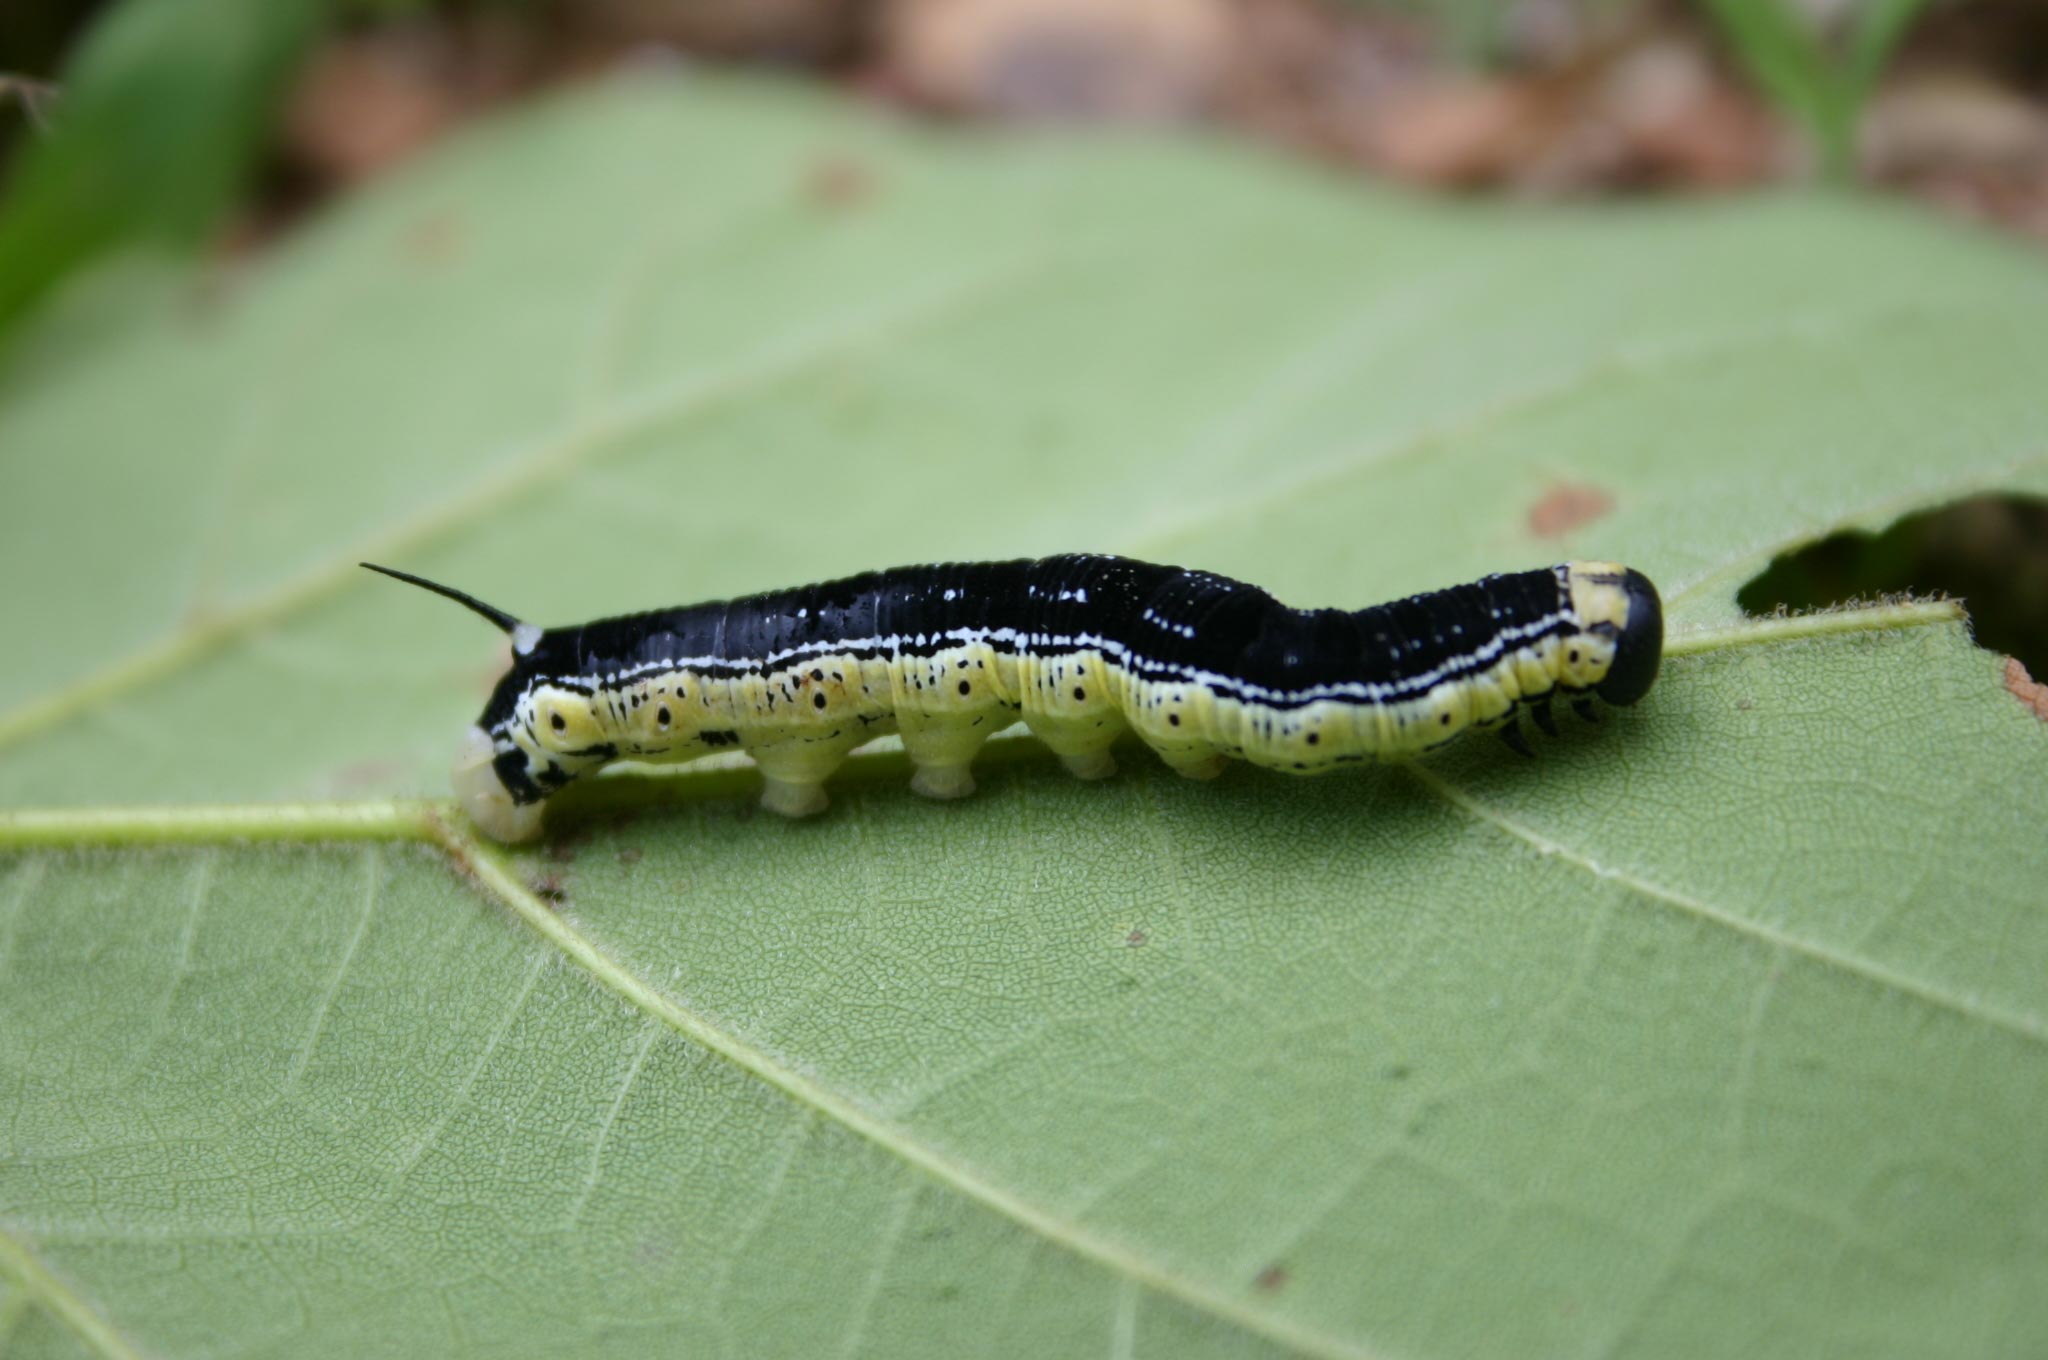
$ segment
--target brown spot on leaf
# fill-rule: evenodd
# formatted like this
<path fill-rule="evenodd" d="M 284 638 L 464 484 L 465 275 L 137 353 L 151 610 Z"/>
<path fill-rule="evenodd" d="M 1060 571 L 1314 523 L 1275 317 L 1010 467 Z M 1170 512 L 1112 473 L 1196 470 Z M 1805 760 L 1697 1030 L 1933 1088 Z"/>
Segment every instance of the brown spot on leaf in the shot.
<path fill-rule="evenodd" d="M 627 847 L 617 851 L 617 861 L 624 866 L 629 866 L 639 863 L 644 856 L 644 852 L 636 847 Z"/>
<path fill-rule="evenodd" d="M 2003 677 L 2005 688 L 2043 722 L 2048 722 L 2048 685 L 2033 678 L 2023 664 L 2017 658 L 2007 657 Z"/>
<path fill-rule="evenodd" d="M 1530 510 L 1528 520 L 1530 531 L 1538 537 L 1550 538 L 1562 537 L 1609 514 L 1616 506 L 1612 496 L 1599 487 L 1588 484 L 1562 484 L 1552 488 Z"/>
<path fill-rule="evenodd" d="M 1146 944 L 1149 938 L 1146 932 L 1141 929 L 1134 928 L 1128 933 L 1124 942 L 1127 947 L 1140 947 Z"/>
<path fill-rule="evenodd" d="M 827 209 L 841 210 L 856 207 L 868 200 L 876 192 L 878 179 L 874 171 L 861 161 L 845 155 L 828 155 L 818 159 L 810 166 L 805 179 L 805 193 L 812 202 Z"/>
<path fill-rule="evenodd" d="M 1285 1267 L 1277 1263 L 1269 1266 L 1259 1273 L 1255 1281 L 1256 1287 L 1265 1292 L 1275 1292 L 1284 1287 L 1289 1277 Z"/>
<path fill-rule="evenodd" d="M 462 232 L 458 220 L 451 215 L 443 213 L 424 217 L 409 225 L 401 236 L 401 249 L 406 258 L 417 263 L 431 265 L 445 262 L 459 255 L 462 243 Z"/>
<path fill-rule="evenodd" d="M 552 905 L 559 905 L 567 899 L 566 885 L 560 876 L 552 874 L 545 874 L 536 878 L 531 884 L 532 891 L 543 900 Z"/>

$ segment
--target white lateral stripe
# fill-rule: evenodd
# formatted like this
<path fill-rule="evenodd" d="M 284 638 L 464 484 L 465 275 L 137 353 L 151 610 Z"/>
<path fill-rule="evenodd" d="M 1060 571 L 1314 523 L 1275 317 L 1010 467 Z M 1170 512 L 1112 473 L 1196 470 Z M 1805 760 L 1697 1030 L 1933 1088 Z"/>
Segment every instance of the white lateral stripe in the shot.
<path fill-rule="evenodd" d="M 1125 670 L 1163 672 L 1242 700 L 1295 706 L 1330 698 L 1379 703 L 1417 698 L 1455 672 L 1482 669 L 1491 664 L 1512 645 L 1543 635 L 1572 617 L 1567 609 L 1559 609 L 1523 624 L 1504 627 L 1475 649 L 1448 659 L 1428 671 L 1396 682 L 1343 682 L 1312 686 L 1297 690 L 1277 690 L 1204 669 L 1137 656 L 1116 640 L 1085 633 L 1076 635 L 1022 634 L 1011 628 L 954 630 L 938 636 L 914 634 L 915 647 L 922 652 L 945 640 L 961 646 L 1000 641 L 1037 656 L 1090 649 L 1111 657 Z M 823 641 L 785 650 L 764 659 L 697 657 L 647 661 L 621 672 L 570 678 L 570 682 L 597 691 L 611 690 L 643 674 L 728 668 L 766 674 L 787 668 L 789 662 L 846 651 L 900 652 L 909 635 Z M 514 720 L 508 718 L 492 731 L 508 730 Z M 536 677 L 536 683 L 549 683 L 549 677 Z"/>

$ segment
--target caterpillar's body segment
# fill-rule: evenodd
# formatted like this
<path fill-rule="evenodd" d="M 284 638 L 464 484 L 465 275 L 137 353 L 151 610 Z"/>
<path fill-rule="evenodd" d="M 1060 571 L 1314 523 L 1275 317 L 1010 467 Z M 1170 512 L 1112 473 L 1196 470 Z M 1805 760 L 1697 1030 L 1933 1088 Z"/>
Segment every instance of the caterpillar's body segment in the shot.
<path fill-rule="evenodd" d="M 466 739 L 453 773 L 457 795 L 482 830 L 505 842 L 537 836 L 544 799 L 574 779 L 616 759 L 669 762 L 742 748 L 761 766 L 766 808 L 796 817 L 825 807 L 824 781 L 853 749 L 885 733 L 901 733 L 919 793 L 948 799 L 972 792 L 971 762 L 985 739 L 1020 718 L 1078 776 L 1111 774 L 1110 745 L 1131 730 L 1177 771 L 1197 779 L 1218 773 L 1226 756 L 1300 774 L 1425 751 L 1472 727 L 1500 727 L 1527 705 L 1547 727 L 1549 701 L 1558 691 L 1632 705 L 1654 682 L 1662 650 L 1662 604 L 1648 579 L 1615 563 L 1579 562 L 1501 576 L 1356 611 L 1288 609 L 1258 588 L 1207 573 L 1094 554 L 1030 560 L 898 568 L 785 591 L 543 630 L 443 586 L 376 567 L 471 606 L 513 637 L 514 662 Z"/>

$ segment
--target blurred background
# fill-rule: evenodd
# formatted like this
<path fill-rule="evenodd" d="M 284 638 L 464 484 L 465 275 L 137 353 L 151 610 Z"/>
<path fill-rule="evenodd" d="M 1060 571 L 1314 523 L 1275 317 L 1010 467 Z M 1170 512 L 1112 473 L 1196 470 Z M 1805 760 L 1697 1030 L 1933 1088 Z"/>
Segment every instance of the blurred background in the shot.
<path fill-rule="evenodd" d="M 1437 189 L 1557 195 L 1724 192 L 1825 173 L 1921 198 L 2048 243 L 2048 7 L 2031 0 L 1076 0 L 355 0 L 43 1 L 0 10 L 0 70 L 8 84 L 0 135 L 10 160 L 56 119 L 69 83 L 93 100 L 105 66 L 136 67 L 140 54 L 113 52 L 116 27 L 206 28 L 207 64 L 174 61 L 184 50 L 147 82 L 162 96 L 191 81 L 189 127 L 155 135 L 242 134 L 254 172 L 239 184 L 223 245 L 259 239 L 326 197 L 378 175 L 456 125 L 509 101 L 636 62 L 692 62 L 774 69 L 934 117 L 1031 123 L 1202 122 L 1361 174 Z"/>
<path fill-rule="evenodd" d="M 2048 5 L 2035 0 L 937 0 L 355 0 L 49 0 L 0 6 L 0 332 L 28 313 L 73 269 L 126 242 L 156 239 L 233 262 L 265 250 L 326 203 L 377 179 L 464 123 L 534 95 L 636 66 L 689 64 L 774 72 L 922 119 L 1059 129 L 1127 124 L 1198 126 L 1327 166 L 1333 174 L 1446 194 L 1560 200 L 1726 195 L 1817 181 L 1919 201 L 2008 238 L 2021 250 L 2048 251 Z M 1908 520 L 1883 536 L 1850 535 L 1781 561 L 1742 598 L 1756 612 L 1906 590 L 1964 595 L 1987 645 L 2018 654 L 2039 674 L 2048 660 L 2048 510 L 2007 497 Z M 817 170 L 820 199 L 855 201 L 870 188 L 854 163 Z"/>
<path fill-rule="evenodd" d="M 2048 7 L 2029 0 L 1120 0 L 474 0 L 462 3 L 225 2 L 152 6 L 251 31 L 219 38 L 218 70 L 188 74 L 248 81 L 247 115 L 275 82 L 281 112 L 252 148 L 258 170 L 233 218 L 238 239 L 272 230 L 323 197 L 374 176 L 465 119 L 535 91 L 637 61 L 690 61 L 773 67 L 936 116 L 1036 122 L 1204 120 L 1358 172 L 1438 188 L 1560 194 L 1724 191 L 1827 170 L 1912 195 L 2048 241 Z M 55 117 L 71 61 L 88 66 L 87 35 L 122 6 L 101 0 L 45 0 L 0 11 L 0 69 L 8 79 L 4 134 L 9 155 Z"/>

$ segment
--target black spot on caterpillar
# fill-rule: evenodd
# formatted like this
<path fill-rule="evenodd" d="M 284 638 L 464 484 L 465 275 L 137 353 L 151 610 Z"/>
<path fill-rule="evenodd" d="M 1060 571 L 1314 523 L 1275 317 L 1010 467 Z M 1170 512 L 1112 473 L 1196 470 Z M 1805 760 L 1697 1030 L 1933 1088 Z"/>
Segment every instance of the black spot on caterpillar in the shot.
<path fill-rule="evenodd" d="M 762 768 L 766 808 L 795 817 L 824 809 L 823 783 L 854 747 L 897 731 L 915 768 L 913 789 L 943 799 L 972 792 L 971 763 L 984 739 L 1018 715 L 1076 776 L 1098 779 L 1115 771 L 1108 748 L 1131 729 L 1172 768 L 1195 779 L 1218 774 L 1226 757 L 1305 774 L 1433 749 L 1470 727 L 1493 728 L 1526 753 L 1516 714 L 1523 707 L 1554 733 L 1549 703 L 1561 691 L 1590 716 L 1589 693 L 1618 706 L 1637 702 L 1656 679 L 1664 637 L 1660 596 L 1642 574 L 1610 562 L 1578 562 L 1504 575 L 1359 610 L 1287 608 L 1258 588 L 1212 574 L 1097 554 L 907 567 L 758 595 L 543 630 L 449 587 L 383 567 L 370 568 L 465 604 L 510 635 L 515 659 L 464 742 L 453 773 L 457 795 L 482 830 L 503 841 L 532 839 L 547 795 L 611 760 L 684 761 L 738 745 Z"/>

